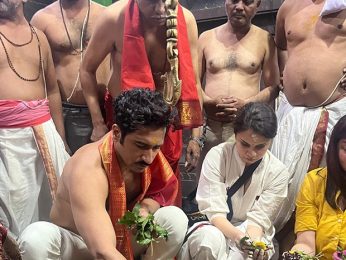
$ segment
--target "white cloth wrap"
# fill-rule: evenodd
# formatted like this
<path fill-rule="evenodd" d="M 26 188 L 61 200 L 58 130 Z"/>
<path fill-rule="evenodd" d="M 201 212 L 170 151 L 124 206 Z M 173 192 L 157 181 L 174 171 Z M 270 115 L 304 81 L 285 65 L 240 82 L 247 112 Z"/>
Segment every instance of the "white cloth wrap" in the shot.
<path fill-rule="evenodd" d="M 45 170 L 42 159 L 37 147 L 32 127 L 27 127 L 23 128 L 0 128 L 0 220 L 16 237 L 31 223 L 40 220 L 49 220 L 49 215 L 52 202 L 48 183 Z M 56 129 L 52 119 L 42 124 L 53 164 L 56 173 L 58 177 L 62 174 L 63 167 L 69 156 L 65 151 L 64 144 Z"/>
<path fill-rule="evenodd" d="M 343 10 L 346 9 L 346 0 L 326 0 L 322 9 L 320 16 L 328 15 L 329 14 L 338 12 Z"/>
<path fill-rule="evenodd" d="M 290 176 L 288 194 L 282 205 L 274 222 L 276 230 L 279 231 L 289 219 L 295 208 L 295 200 L 301 184 L 307 172 L 310 163 L 312 146 L 314 134 L 320 118 L 322 108 L 316 108 L 312 109 L 304 107 L 294 107 L 289 104 L 285 96 L 281 92 L 279 107 L 277 113 L 279 127 L 277 136 L 274 138 L 271 151 L 275 156 L 287 166 Z M 342 116 L 346 114 L 346 97 L 329 105 L 324 108 L 329 112 L 329 117 L 325 147 L 325 154 L 329 143 L 330 135 L 333 127 Z M 320 166 L 326 166 L 325 155 L 324 155 Z"/>

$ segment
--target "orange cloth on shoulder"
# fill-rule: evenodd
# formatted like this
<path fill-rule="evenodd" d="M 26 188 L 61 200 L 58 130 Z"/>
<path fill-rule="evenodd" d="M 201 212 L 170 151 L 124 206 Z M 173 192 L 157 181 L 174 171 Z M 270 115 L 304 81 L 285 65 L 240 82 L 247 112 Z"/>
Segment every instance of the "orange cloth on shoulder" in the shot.
<path fill-rule="evenodd" d="M 129 0 L 125 15 L 123 43 L 123 48 L 121 68 L 121 89 L 124 91 L 139 87 L 155 90 L 155 85 L 149 61 L 147 56 L 141 23 L 139 8 L 135 0 Z M 180 99 L 177 104 L 178 116 L 174 124 L 175 129 L 188 128 L 193 128 L 202 125 L 202 115 L 196 86 L 195 77 L 191 56 L 190 47 L 188 38 L 187 29 L 182 7 L 178 4 L 178 23 L 177 27 L 178 31 L 178 46 L 179 60 L 179 76 L 182 81 L 182 90 Z"/>
<path fill-rule="evenodd" d="M 139 202 L 144 198 L 151 198 L 158 202 L 162 206 L 168 206 L 173 204 L 177 194 L 178 182 L 169 164 L 161 152 L 158 153 L 153 162 L 142 174 L 141 187 L 141 194 L 131 203 L 128 209 L 127 205 L 125 184 L 117 158 L 112 134 L 108 132 L 99 148 L 99 150 L 104 168 L 105 169 L 109 184 L 109 207 L 108 211 L 116 234 L 116 238 L 117 250 L 127 259 L 132 260 L 133 258 L 130 235 L 126 226 L 118 223 L 119 219 L 123 217 L 127 210 L 132 210 L 135 204 Z"/>

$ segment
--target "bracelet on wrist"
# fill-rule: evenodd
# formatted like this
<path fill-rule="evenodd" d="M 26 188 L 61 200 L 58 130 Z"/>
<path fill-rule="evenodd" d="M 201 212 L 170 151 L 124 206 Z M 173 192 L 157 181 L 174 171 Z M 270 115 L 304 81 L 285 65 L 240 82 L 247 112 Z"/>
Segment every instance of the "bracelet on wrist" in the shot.
<path fill-rule="evenodd" d="M 204 137 L 195 137 L 191 136 L 189 141 L 193 141 L 197 142 L 198 146 L 199 144 L 199 146 L 201 150 L 204 146 Z"/>

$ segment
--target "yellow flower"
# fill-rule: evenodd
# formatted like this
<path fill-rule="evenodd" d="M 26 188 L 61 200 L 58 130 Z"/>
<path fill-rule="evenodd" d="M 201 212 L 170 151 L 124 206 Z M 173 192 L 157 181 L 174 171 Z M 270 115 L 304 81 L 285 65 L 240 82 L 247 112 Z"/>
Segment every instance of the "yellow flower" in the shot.
<path fill-rule="evenodd" d="M 259 249 L 266 250 L 267 248 L 267 246 L 265 242 L 261 241 L 254 241 L 253 244 L 254 247 Z"/>

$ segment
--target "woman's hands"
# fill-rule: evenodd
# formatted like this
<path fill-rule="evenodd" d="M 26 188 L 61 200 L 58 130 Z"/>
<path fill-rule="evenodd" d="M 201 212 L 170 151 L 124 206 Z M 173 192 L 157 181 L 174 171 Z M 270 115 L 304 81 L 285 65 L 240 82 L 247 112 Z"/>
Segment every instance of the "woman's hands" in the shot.
<path fill-rule="evenodd" d="M 260 241 L 255 241 L 257 240 L 252 241 L 249 237 L 245 236 L 241 238 L 237 244 L 240 250 L 247 254 L 250 258 L 257 260 L 265 260 L 269 259 L 269 255 L 268 250 L 272 249 L 273 248 L 265 243 L 266 242 Z"/>

